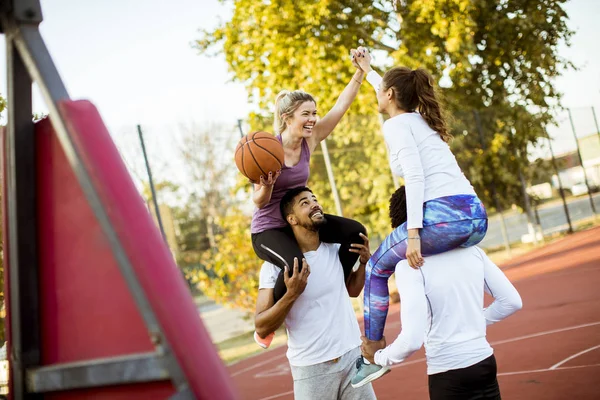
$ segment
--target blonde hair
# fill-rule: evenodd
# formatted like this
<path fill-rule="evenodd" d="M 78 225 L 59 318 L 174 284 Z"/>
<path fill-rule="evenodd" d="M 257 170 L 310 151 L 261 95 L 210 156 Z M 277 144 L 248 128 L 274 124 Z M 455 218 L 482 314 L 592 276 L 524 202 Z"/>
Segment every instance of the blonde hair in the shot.
<path fill-rule="evenodd" d="M 310 94 L 300 90 L 292 91 L 282 90 L 277 96 L 275 101 L 274 124 L 274 130 L 275 134 L 281 134 L 286 129 L 287 125 L 284 118 L 293 114 L 299 107 L 303 103 L 310 100 L 316 104 L 316 102 Z"/>

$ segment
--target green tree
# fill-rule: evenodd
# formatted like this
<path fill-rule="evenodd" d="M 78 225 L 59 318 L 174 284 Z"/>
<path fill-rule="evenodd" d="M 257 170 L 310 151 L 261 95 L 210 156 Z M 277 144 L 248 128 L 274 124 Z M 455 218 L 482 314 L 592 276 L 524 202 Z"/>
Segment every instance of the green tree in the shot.
<path fill-rule="evenodd" d="M 536 143 L 545 133 L 546 126 L 553 122 L 552 113 L 561 98 L 554 85 L 554 79 L 572 64 L 558 54 L 558 44 L 569 43 L 572 32 L 567 25 L 568 17 L 563 7 L 566 0 L 478 0 L 401 1 L 397 11 L 400 24 L 396 34 L 398 49 L 390 54 L 396 62 L 414 67 L 422 66 L 433 72 L 436 78 L 446 77 L 447 85 L 443 90 L 450 112 L 457 118 L 454 125 L 457 136 L 454 146 L 459 162 L 486 203 L 493 204 L 489 196 L 492 185 L 500 192 L 505 206 L 514 201 L 521 202 L 518 175 L 519 169 L 532 176 L 526 155 L 528 145 Z M 479 113 L 481 125 L 477 126 L 473 112 Z"/>
<path fill-rule="evenodd" d="M 376 65 L 382 71 L 396 64 L 426 68 L 442 86 L 440 91 L 453 117 L 451 125 L 456 138 L 452 145 L 459 163 L 486 204 L 493 209 L 492 188 L 502 194 L 501 207 L 522 201 L 518 170 L 528 177 L 536 175 L 527 159 L 527 148 L 545 134 L 545 127 L 552 122 L 552 112 L 561 98 L 552 81 L 571 64 L 557 53 L 558 44 L 569 41 L 571 35 L 563 7 L 565 0 L 399 0 L 395 11 L 391 0 L 308 0 L 304 2 L 235 0 L 232 18 L 213 30 L 203 31 L 196 43 L 197 50 L 205 54 L 223 52 L 235 80 L 244 84 L 256 109 L 248 117 L 252 130 L 271 130 L 273 104 L 276 93 L 283 89 L 301 89 L 315 95 L 321 115 L 331 107 L 354 71 L 348 58 L 350 49 L 362 45 L 374 50 Z M 389 233 L 387 206 L 393 186 L 381 133 L 381 120 L 377 112 L 374 92 L 366 83 L 346 116 L 327 141 L 345 216 L 360 220 L 368 227 L 372 237 Z M 317 192 L 326 210 L 334 210 L 323 160 L 318 149 L 312 157 L 309 185 Z M 238 241 L 241 265 L 252 264 L 247 258 L 250 242 Z M 217 265 L 224 270 L 235 264 L 238 255 L 234 252 Z M 232 232 L 244 232 L 244 226 L 227 225 Z M 248 223 L 238 216 L 223 224 Z"/>
<path fill-rule="evenodd" d="M 359 44 L 370 44 L 389 51 L 395 50 L 385 44 L 383 36 L 392 15 L 376 1 L 319 1 L 293 2 L 276 0 L 267 2 L 236 1 L 232 20 L 212 31 L 204 31 L 196 47 L 203 52 L 222 49 L 235 79 L 246 84 L 250 98 L 258 105 L 258 110 L 249 116 L 250 128 L 272 131 L 272 111 L 275 95 L 282 89 L 302 89 L 314 95 L 321 115 L 331 108 L 354 72 L 349 56 L 349 49 Z M 369 227 L 370 232 L 383 235 L 389 230 L 386 214 L 388 200 L 393 188 L 392 177 L 387 166 L 387 156 L 381 133 L 380 119 L 377 113 L 374 92 L 368 87 L 362 89 L 348 114 L 328 139 L 329 150 L 345 216 L 357 219 Z M 318 149 L 312 160 L 310 186 L 316 191 L 325 208 L 331 212 L 335 209 L 321 152 Z"/>
<path fill-rule="evenodd" d="M 257 258 L 250 244 L 250 217 L 234 205 L 228 209 L 226 213 L 218 217 L 216 222 L 220 228 L 215 240 L 218 251 L 208 250 L 201 252 L 200 259 L 202 267 L 191 271 L 188 275 L 190 281 L 198 285 L 204 294 L 221 304 L 250 311 L 254 309 L 255 301 L 258 291 L 258 274 L 261 263 Z"/>
<path fill-rule="evenodd" d="M 393 10 L 392 1 L 346 1 L 334 0 L 301 2 L 236 0 L 232 19 L 212 31 L 204 31 L 197 44 L 200 51 L 224 49 L 226 59 L 236 79 L 247 84 L 249 95 L 258 103 L 259 111 L 250 117 L 253 126 L 268 127 L 268 111 L 278 89 L 300 87 L 318 96 L 321 110 L 330 106 L 351 72 L 346 58 L 350 48 L 362 45 L 378 50 L 378 65 L 383 69 L 395 64 L 426 68 L 445 84 L 442 92 L 456 121 L 453 125 L 457 138 L 453 146 L 461 165 L 486 203 L 491 205 L 490 192 L 492 186 L 502 193 L 504 205 L 521 201 L 517 170 L 531 176 L 526 156 L 528 146 L 544 136 L 546 125 L 552 122 L 552 111 L 560 99 L 552 81 L 572 64 L 558 55 L 558 44 L 569 41 L 571 35 L 563 5 L 566 0 L 429 0 L 399 1 L 397 10 Z M 364 156 L 346 151 L 347 156 L 334 157 L 334 164 L 347 174 L 339 178 L 345 204 L 358 197 L 361 204 L 369 204 L 368 210 L 350 207 L 349 216 L 364 217 L 363 213 L 379 216 L 364 221 L 380 229 L 390 181 L 380 187 L 369 183 L 351 184 L 360 176 L 373 183 L 371 171 L 382 172 L 381 141 L 373 114 L 374 96 L 368 91 L 357 99 L 350 113 L 358 119 L 347 118 L 332 139 L 332 150 L 344 149 L 357 144 L 364 149 Z M 322 169 L 315 167 L 311 184 L 323 182 Z M 474 110 L 480 114 L 483 145 L 473 114 Z"/>

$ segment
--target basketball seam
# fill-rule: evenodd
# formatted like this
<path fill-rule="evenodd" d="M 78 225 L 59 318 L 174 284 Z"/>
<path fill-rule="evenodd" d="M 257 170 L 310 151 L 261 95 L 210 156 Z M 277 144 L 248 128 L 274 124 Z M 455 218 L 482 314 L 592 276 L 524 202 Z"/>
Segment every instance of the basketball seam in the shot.
<path fill-rule="evenodd" d="M 278 142 L 280 145 L 281 143 L 276 137 L 270 136 L 263 136 L 258 138 L 257 139 L 261 139 L 272 140 Z M 252 140 L 255 140 L 256 140 L 253 136 Z"/>
<path fill-rule="evenodd" d="M 262 168 L 261 166 L 256 159 L 250 147 L 251 146 L 248 146 L 248 150 L 250 154 L 250 155 L 254 161 L 255 165 L 260 169 L 262 174 L 261 175 L 265 176 L 265 179 L 267 175 L 265 172 Z M 259 178 L 260 180 L 260 177 Z"/>
<path fill-rule="evenodd" d="M 247 177 L 248 176 L 246 170 L 244 163 L 244 147 L 248 142 L 248 138 L 246 135 L 245 140 L 246 138 L 246 142 L 241 145 L 240 150 L 242 151 L 241 158 L 241 165 L 243 170 L 243 174 Z"/>
<path fill-rule="evenodd" d="M 273 135 L 266 132 L 260 131 L 259 131 L 252 133 L 251 141 L 252 140 L 253 142 L 256 135 L 256 134 L 260 133 L 264 133 L 268 136 L 263 136 L 259 137 L 259 139 L 263 139 L 272 140 L 276 141 L 281 144 L 281 142 L 274 136 Z"/>
<path fill-rule="evenodd" d="M 255 140 L 253 140 L 256 146 L 260 148 L 270 154 L 276 160 L 277 160 L 280 165 L 280 169 L 283 165 L 282 164 L 276 156 L 270 151 L 264 147 L 263 147 Z"/>

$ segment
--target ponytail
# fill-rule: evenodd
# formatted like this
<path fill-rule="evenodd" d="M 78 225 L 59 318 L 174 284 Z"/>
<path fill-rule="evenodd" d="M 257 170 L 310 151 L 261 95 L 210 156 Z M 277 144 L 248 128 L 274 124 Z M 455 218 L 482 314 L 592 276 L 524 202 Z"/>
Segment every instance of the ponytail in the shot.
<path fill-rule="evenodd" d="M 448 143 L 452 138 L 445 119 L 443 110 L 433 85 L 433 79 L 429 73 L 422 68 L 413 71 L 415 78 L 415 88 L 418 99 L 418 108 L 419 112 L 431 129 L 438 133 L 444 142 Z"/>
<path fill-rule="evenodd" d="M 290 92 L 287 90 L 282 90 L 277 94 L 275 102 L 274 121 L 273 129 L 275 134 L 278 135 L 282 133 L 286 127 L 286 122 L 282 119 L 282 115 L 281 110 L 286 108 L 281 106 L 283 106 L 284 99 Z"/>
<path fill-rule="evenodd" d="M 394 99 L 395 103 L 398 108 L 407 112 L 413 112 L 418 110 L 420 114 L 427 123 L 430 128 L 438 133 L 444 142 L 448 143 L 452 138 L 444 116 L 444 112 L 439 101 L 434 88 L 433 79 L 429 73 L 423 69 L 412 70 L 406 67 L 394 67 L 386 72 L 383 78 L 383 86 L 386 90 L 392 88 L 394 93 Z"/>

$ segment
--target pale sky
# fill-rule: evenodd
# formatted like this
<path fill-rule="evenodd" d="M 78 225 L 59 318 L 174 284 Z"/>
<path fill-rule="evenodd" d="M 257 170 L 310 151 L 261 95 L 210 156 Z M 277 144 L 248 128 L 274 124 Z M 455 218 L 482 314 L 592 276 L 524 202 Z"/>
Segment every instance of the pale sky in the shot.
<path fill-rule="evenodd" d="M 190 45 L 198 36 L 198 29 L 215 27 L 219 18 L 228 19 L 230 3 L 223 5 L 217 0 L 115 0 L 93 1 L 69 0 L 41 0 L 44 21 L 39 28 L 70 94 L 73 99 L 89 99 L 97 106 L 105 122 L 118 144 L 127 143 L 136 147 L 135 124 L 141 124 L 146 133 L 150 154 L 159 157 L 170 146 L 180 124 L 222 122 L 228 126 L 234 127 L 238 118 L 244 118 L 250 109 L 244 88 L 239 84 L 231 83 L 224 57 L 209 58 L 199 55 Z M 580 71 L 569 71 L 555 83 L 564 94 L 563 105 L 567 107 L 596 107 L 596 113 L 600 118 L 600 61 L 598 20 L 600 16 L 600 0 L 572 0 L 567 5 L 571 27 L 577 31 L 572 40 L 572 48 L 561 47 L 561 54 L 580 67 Z M 574 110 L 578 135 L 593 133 L 593 121 L 589 110 Z M 551 132 L 557 139 L 558 151 L 572 147 L 572 136 L 562 127 Z M 2 55 L 0 93 L 6 95 L 6 66 Z M 38 94 L 34 94 L 34 111 L 42 112 L 46 109 Z M 0 54 L 5 54 L 5 44 L 3 40 L 0 44 Z"/>

